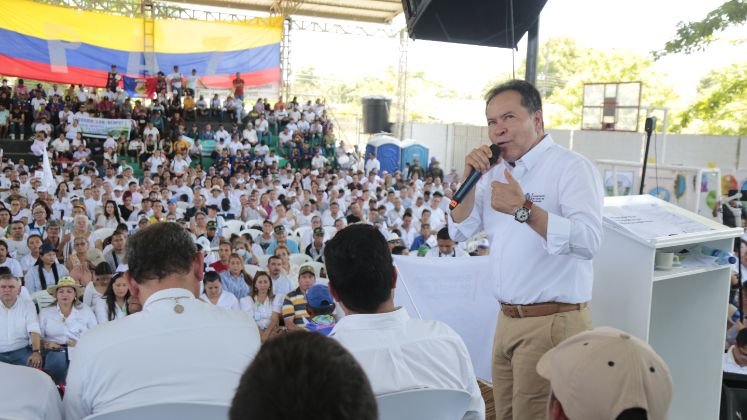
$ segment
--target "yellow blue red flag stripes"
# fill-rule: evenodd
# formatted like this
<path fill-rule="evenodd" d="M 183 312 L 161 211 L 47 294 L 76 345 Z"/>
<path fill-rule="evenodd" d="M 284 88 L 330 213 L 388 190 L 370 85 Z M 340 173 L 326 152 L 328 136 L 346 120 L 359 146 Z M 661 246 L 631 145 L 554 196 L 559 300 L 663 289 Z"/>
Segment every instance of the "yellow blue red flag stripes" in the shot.
<path fill-rule="evenodd" d="M 154 74 L 161 70 L 168 75 L 176 64 L 185 77 L 195 68 L 205 84 L 211 87 L 228 87 L 238 71 L 248 87 L 278 82 L 280 77 L 280 44 L 282 29 L 282 18 L 256 19 L 249 23 L 155 19 L 154 51 L 144 52 L 143 20 L 47 5 L 24 0 L 0 0 L 0 65 L 0 72 L 5 75 L 64 83 L 104 86 L 111 65 L 116 65 L 121 73 L 134 76 L 145 73 Z"/>

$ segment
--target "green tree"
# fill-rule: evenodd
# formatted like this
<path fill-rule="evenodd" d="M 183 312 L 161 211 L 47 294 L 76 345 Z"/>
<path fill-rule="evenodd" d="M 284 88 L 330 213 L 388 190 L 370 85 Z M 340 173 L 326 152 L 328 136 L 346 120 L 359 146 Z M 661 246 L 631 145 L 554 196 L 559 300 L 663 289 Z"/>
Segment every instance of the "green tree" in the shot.
<path fill-rule="evenodd" d="M 747 135 L 747 62 L 712 71 L 701 80 L 698 89 L 698 98 L 683 111 L 675 115 L 672 130 L 699 133 L 730 135 Z M 703 20 L 686 23 L 679 23 L 675 38 L 665 44 L 663 50 L 651 53 L 656 59 L 669 54 L 683 53 L 688 54 L 705 50 L 709 45 L 718 40 L 717 35 L 731 28 L 744 26 L 747 21 L 747 0 L 730 0 L 708 13 Z M 739 44 L 745 39 L 738 39 Z"/>
<path fill-rule="evenodd" d="M 673 130 L 700 133 L 727 135 L 747 135 L 747 76 L 747 64 L 734 64 L 728 67 L 714 70 L 701 80 L 698 89 L 698 99 L 684 111 L 676 116 Z"/>
<path fill-rule="evenodd" d="M 592 83 L 641 81 L 642 85 L 640 102 L 642 106 L 653 106 L 658 107 L 670 105 L 678 98 L 671 85 L 667 84 L 665 75 L 655 69 L 651 59 L 626 52 L 611 51 L 613 52 L 586 49 L 578 58 L 575 64 L 577 71 L 568 77 L 563 85 L 554 89 L 551 95 L 547 98 L 546 103 L 556 106 L 558 111 L 551 114 L 549 120 L 550 127 L 563 128 L 579 128 L 581 123 L 584 83 Z"/>
<path fill-rule="evenodd" d="M 667 54 L 676 53 L 682 53 L 689 54 L 697 51 L 701 51 L 717 39 L 716 35 L 731 27 L 744 25 L 747 21 L 747 0 L 729 0 L 707 14 L 703 20 L 687 23 L 679 22 L 675 38 L 666 43 L 663 50 L 653 52 L 654 58 L 659 58 Z"/>
<path fill-rule="evenodd" d="M 318 75 L 314 67 L 310 66 L 302 68 L 296 72 L 291 86 L 293 94 L 303 98 L 309 98 L 318 97 L 323 98 L 331 105 L 336 118 L 355 118 L 361 114 L 361 97 L 371 95 L 392 97 L 392 110 L 389 117 L 394 121 L 397 117 L 395 109 L 398 81 L 397 69 L 393 66 L 389 66 L 385 71 L 379 74 L 367 76 L 353 83 L 344 81 L 332 76 L 326 76 Z M 422 105 L 433 98 L 448 98 L 457 96 L 456 92 L 440 83 L 428 79 L 423 71 L 409 72 L 407 79 L 407 121 L 430 121 L 434 120 L 421 111 Z"/>
<path fill-rule="evenodd" d="M 668 106 L 678 98 L 673 89 L 666 81 L 666 75 L 656 70 L 652 59 L 625 51 L 608 51 L 579 46 L 572 38 L 555 38 L 541 44 L 538 56 L 538 77 L 537 86 L 544 98 L 547 127 L 555 128 L 578 129 L 581 125 L 584 83 L 622 82 L 642 81 L 641 106 Z"/>

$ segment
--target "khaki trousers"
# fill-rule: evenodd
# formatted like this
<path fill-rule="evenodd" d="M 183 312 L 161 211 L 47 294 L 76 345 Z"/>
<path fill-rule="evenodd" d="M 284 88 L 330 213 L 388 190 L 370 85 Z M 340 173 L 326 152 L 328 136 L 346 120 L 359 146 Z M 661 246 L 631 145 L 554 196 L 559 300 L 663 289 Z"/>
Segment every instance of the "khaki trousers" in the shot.
<path fill-rule="evenodd" d="M 535 368 L 542 355 L 566 338 L 591 328 L 591 313 L 588 307 L 582 310 L 565 312 L 541 317 L 511 318 L 500 312 L 493 345 L 493 359 L 492 370 L 493 390 L 496 412 L 496 420 L 535 420 L 547 418 L 547 401 L 550 391 L 549 382 L 539 376 Z"/>

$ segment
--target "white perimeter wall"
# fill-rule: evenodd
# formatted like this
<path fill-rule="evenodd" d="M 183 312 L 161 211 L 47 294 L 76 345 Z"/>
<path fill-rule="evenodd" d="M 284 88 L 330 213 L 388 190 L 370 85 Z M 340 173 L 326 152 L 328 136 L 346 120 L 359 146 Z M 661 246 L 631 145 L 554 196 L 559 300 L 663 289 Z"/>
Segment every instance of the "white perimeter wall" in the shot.
<path fill-rule="evenodd" d="M 667 135 L 665 140 L 660 133 L 651 142 L 650 155 L 658 164 L 697 167 L 717 166 L 724 173 L 747 169 L 747 138 L 723 136 L 688 135 Z M 461 175 L 464 165 L 464 158 L 468 152 L 479 145 L 488 143 L 487 127 L 456 124 L 441 124 L 407 123 L 405 127 L 405 138 L 416 140 L 429 147 L 431 156 L 435 156 L 442 164 L 442 168 L 447 172 L 454 167 Z M 635 162 L 642 162 L 645 138 L 644 133 L 590 131 L 574 130 L 548 130 L 556 142 L 572 150 L 577 151 L 593 161 L 602 159 Z"/>

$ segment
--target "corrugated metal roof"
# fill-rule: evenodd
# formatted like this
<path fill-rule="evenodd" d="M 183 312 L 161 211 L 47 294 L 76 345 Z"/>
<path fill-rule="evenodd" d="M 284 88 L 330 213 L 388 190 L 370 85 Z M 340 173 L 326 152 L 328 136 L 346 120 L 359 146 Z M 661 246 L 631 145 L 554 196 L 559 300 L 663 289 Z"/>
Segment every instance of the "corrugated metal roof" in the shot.
<path fill-rule="evenodd" d="M 386 24 L 403 11 L 401 0 L 169 0 L 170 2 L 244 10 L 279 13 L 281 8 L 286 8 L 289 15 L 336 19 Z"/>

